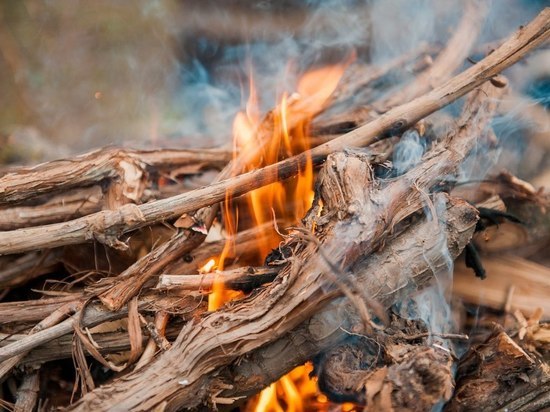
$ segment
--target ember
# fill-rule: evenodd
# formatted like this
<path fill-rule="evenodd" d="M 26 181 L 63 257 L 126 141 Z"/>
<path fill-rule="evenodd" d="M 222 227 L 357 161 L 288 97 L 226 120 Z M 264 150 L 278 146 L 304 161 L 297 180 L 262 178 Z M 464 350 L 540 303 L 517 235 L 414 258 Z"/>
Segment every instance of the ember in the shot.
<path fill-rule="evenodd" d="M 108 411 L 240 410 L 245 412 L 392 410 L 538 410 L 549 407 L 550 294 L 548 206 L 548 116 L 544 91 L 549 77 L 546 46 L 550 38 L 550 9 L 507 0 L 511 9 L 525 12 L 521 25 L 484 0 L 469 0 L 461 4 L 429 2 L 309 2 L 284 9 L 272 4 L 249 8 L 238 2 L 166 2 L 118 7 L 100 1 L 93 5 L 111 17 L 97 20 L 85 37 L 79 27 L 40 42 L 52 56 L 24 49 L 35 42 L 24 37 L 36 31 L 11 16 L 29 16 L 50 37 L 53 22 L 66 30 L 79 7 L 59 11 L 54 4 L 23 3 L 24 13 L 11 4 L 0 11 L 0 73 L 12 73 L 7 83 L 14 108 L 24 112 L 3 139 L 12 152 L 0 148 L 0 326 L 0 372 L 4 408 L 17 411 L 54 409 Z M 113 105 L 122 95 L 124 104 L 136 101 L 132 114 L 123 110 L 113 130 L 127 131 L 123 116 L 139 115 L 134 123 L 148 149 L 107 147 L 72 157 L 53 141 L 55 130 L 63 140 L 71 131 L 94 137 L 97 131 L 85 122 L 114 113 Z M 104 63 L 116 73 L 112 81 L 99 82 L 87 53 L 98 53 L 103 30 L 123 42 L 131 15 L 147 23 L 139 60 L 115 49 Z M 148 76 L 171 85 L 164 92 L 143 91 L 142 99 L 121 92 L 120 60 L 135 68 L 154 59 Z M 82 88 L 65 87 L 69 101 L 85 95 L 86 104 L 75 104 L 61 116 L 56 92 L 47 92 L 50 83 L 63 84 L 43 65 L 62 62 L 67 84 L 73 80 L 69 64 L 82 61 Z M 32 128 L 48 148 L 38 158 L 26 153 L 34 144 L 19 144 Z M 60 49 L 81 49 L 75 59 L 59 59 Z M 155 51 L 174 50 L 174 57 L 154 60 Z M 32 167 L 7 163 L 31 163 L 57 156 L 68 159 L 46 161 Z M 142 89 L 147 75 L 134 78 Z M 118 12 L 126 15 L 117 30 Z"/>

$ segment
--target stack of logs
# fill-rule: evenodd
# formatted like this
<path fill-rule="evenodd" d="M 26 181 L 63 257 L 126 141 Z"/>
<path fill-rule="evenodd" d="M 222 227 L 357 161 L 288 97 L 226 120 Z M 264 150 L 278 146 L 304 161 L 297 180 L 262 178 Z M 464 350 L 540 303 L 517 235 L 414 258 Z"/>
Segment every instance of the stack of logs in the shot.
<path fill-rule="evenodd" d="M 509 85 L 499 73 L 550 39 L 550 9 L 546 9 L 478 63 L 452 77 L 465 62 L 482 25 L 483 12 L 470 3 L 446 48 L 424 47 L 378 67 L 353 63 L 311 127 L 313 149 L 247 173 L 238 170 L 244 160 L 223 149 L 138 151 L 106 148 L 71 159 L 6 171 L 0 179 L 0 283 L 2 287 L 0 359 L 4 404 L 20 411 L 61 405 L 71 410 L 170 410 L 235 407 L 297 366 L 313 360 L 320 389 L 334 402 L 350 402 L 376 410 L 427 410 L 444 403 L 447 410 L 536 410 L 550 406 L 549 329 L 543 318 L 550 314 L 548 268 L 510 253 L 505 258 L 496 256 L 511 245 L 485 250 L 486 238 L 513 236 L 517 246 L 533 249 L 548 238 L 548 231 L 529 232 L 529 223 L 542 227 L 549 196 L 507 172 L 489 176 L 480 184 L 457 179 L 463 161 L 497 149 L 491 122 Z M 268 184 L 295 176 L 310 158 L 318 169 L 313 204 L 298 226 L 287 229 L 282 242 L 261 267 L 233 267 L 221 274 L 228 288 L 244 292 L 244 297 L 210 313 L 204 296 L 214 282 L 214 275 L 197 272 L 207 258 L 221 254 L 223 240 L 204 242 L 209 230 L 219 225 L 219 206 L 228 192 L 236 197 Z M 435 330 L 414 315 L 414 296 L 430 285 L 458 256 L 452 299 L 465 302 L 452 307 L 459 333 Z M 427 148 L 421 160 L 400 174 L 391 174 L 392 156 L 402 134 L 416 129 Z M 418 72 L 413 82 L 380 94 L 381 79 L 405 65 Z M 258 227 L 236 233 L 237 255 L 245 255 L 258 234 Z M 431 113 L 466 95 L 460 117 L 450 120 Z M 489 307 L 486 317 L 468 316 L 468 309 L 480 304 Z M 273 127 L 271 113 L 266 114 L 258 133 Z M 475 246 L 490 256 L 481 260 Z M 362 103 L 350 111 L 350 101 Z"/>

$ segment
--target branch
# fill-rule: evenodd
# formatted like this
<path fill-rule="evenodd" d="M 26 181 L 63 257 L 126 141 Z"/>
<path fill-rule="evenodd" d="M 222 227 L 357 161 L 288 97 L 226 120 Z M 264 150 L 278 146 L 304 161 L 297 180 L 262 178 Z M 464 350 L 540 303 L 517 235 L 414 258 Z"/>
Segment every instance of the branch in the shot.
<path fill-rule="evenodd" d="M 106 148 L 84 154 L 73 159 L 52 161 L 30 168 L 21 168 L 6 174 L 0 178 L 0 204 L 11 204 L 32 199 L 44 194 L 54 194 L 63 190 L 94 185 L 106 179 L 118 179 L 124 181 L 128 174 L 140 173 L 145 174 L 148 166 L 161 170 L 191 164 L 204 163 L 222 167 L 230 160 L 232 155 L 230 151 L 215 149 L 180 150 L 169 149 L 140 151 L 116 148 Z"/>
<path fill-rule="evenodd" d="M 242 267 L 237 269 L 220 272 L 201 275 L 174 275 L 164 274 L 160 276 L 156 288 L 162 290 L 171 289 L 192 290 L 199 291 L 197 290 L 207 291 L 211 288 L 218 278 L 223 280 L 224 285 L 228 288 L 234 290 L 240 290 L 249 292 L 263 284 L 271 282 L 276 277 L 279 272 L 279 267 Z"/>

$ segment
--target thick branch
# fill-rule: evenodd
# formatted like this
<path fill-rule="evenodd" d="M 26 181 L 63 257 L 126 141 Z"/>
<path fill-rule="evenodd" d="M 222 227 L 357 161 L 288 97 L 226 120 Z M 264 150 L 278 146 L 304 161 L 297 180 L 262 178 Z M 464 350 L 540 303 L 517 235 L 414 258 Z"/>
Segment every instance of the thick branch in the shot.
<path fill-rule="evenodd" d="M 169 149 L 163 150 L 137 151 L 115 148 L 108 148 L 87 153 L 70 160 L 59 160 L 45 163 L 32 168 L 22 168 L 6 174 L 0 178 L 0 204 L 10 204 L 35 198 L 44 194 L 54 194 L 60 191 L 97 184 L 106 179 L 125 179 L 125 174 L 137 171 L 145 174 L 147 166 L 161 170 L 191 164 L 204 163 L 216 166 L 224 166 L 231 158 L 231 152 L 213 149 L 187 150 L 177 150 Z"/>
<path fill-rule="evenodd" d="M 451 258 L 456 258 L 470 238 L 476 221 L 476 212 L 468 204 L 455 198 L 448 199 L 447 210 L 439 218 L 442 224 L 435 228 L 432 222 L 422 220 L 412 225 L 402 234 L 388 243 L 382 251 L 372 255 L 354 268 L 356 287 L 365 291 L 365 295 L 373 297 L 387 308 L 432 282 L 434 274 L 448 269 L 448 262 L 441 255 L 441 249 L 447 247 Z M 205 396 L 234 381 L 234 388 L 222 392 L 220 396 L 230 398 L 247 397 L 262 389 L 292 369 L 349 337 L 354 325 L 358 320 L 351 304 L 344 299 L 337 299 L 304 323 L 280 339 L 260 348 L 241 359 L 238 364 L 225 368 L 217 376 L 204 381 Z"/>
<path fill-rule="evenodd" d="M 471 348 L 461 361 L 457 373 L 457 387 L 452 400 L 445 410 L 450 411 L 476 410 L 483 411 L 504 410 L 515 411 L 539 411 L 550 405 L 550 398 L 548 394 L 550 390 L 550 369 L 545 363 L 538 360 L 536 353 L 529 354 L 503 331 L 497 329 L 486 341 L 479 345 Z"/>

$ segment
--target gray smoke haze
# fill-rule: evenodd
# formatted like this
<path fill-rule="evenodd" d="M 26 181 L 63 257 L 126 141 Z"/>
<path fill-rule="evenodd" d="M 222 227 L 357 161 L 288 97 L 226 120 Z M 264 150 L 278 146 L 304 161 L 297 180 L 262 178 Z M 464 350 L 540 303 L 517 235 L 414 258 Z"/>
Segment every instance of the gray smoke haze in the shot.
<path fill-rule="evenodd" d="M 0 103 L 3 108 L 0 118 L 0 134 L 5 141 L 24 140 L 26 134 L 42 136 L 44 142 L 72 152 L 108 144 L 194 146 L 224 145 L 230 141 L 232 118 L 243 107 L 248 94 L 248 75 L 252 72 L 260 93 L 261 108 L 266 110 L 273 106 L 282 93 L 293 89 L 297 76 L 309 67 L 337 61 L 353 52 L 361 62 L 380 63 L 424 43 L 445 44 L 461 15 L 463 2 L 428 0 L 362 0 L 221 2 L 189 0 L 142 0 L 124 3 L 101 0 L 90 2 L 64 0 L 53 2 L 29 0 L 21 2 L 3 2 L 0 8 L 2 27 L 0 31 Z M 533 16 L 543 5 L 538 1 L 505 0 L 495 2 L 479 43 L 497 40 Z M 403 71 L 397 75 L 402 82 L 412 75 Z"/>

